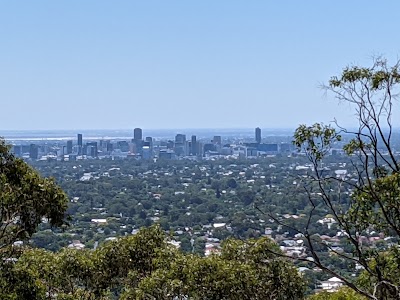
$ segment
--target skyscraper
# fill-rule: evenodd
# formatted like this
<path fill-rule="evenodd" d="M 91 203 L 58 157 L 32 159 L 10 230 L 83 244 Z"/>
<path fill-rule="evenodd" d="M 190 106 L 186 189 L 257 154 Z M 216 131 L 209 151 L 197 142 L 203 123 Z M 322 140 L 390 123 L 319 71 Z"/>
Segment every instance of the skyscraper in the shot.
<path fill-rule="evenodd" d="M 66 149 L 66 153 L 64 154 L 71 154 L 72 152 L 73 146 L 73 142 L 72 140 L 68 140 L 67 143 Z"/>
<path fill-rule="evenodd" d="M 193 155 L 197 155 L 197 146 L 196 135 L 192 135 L 191 140 L 191 154 Z"/>
<path fill-rule="evenodd" d="M 150 148 L 151 151 L 153 148 L 153 141 L 152 137 L 147 137 L 146 136 L 144 145 L 151 147 Z"/>
<path fill-rule="evenodd" d="M 22 156 L 22 146 L 20 145 L 13 145 L 12 149 L 12 153 L 13 152 L 15 156 L 20 157 Z"/>
<path fill-rule="evenodd" d="M 94 142 L 90 142 L 86 143 L 87 149 L 87 155 L 92 157 L 94 158 L 98 156 L 98 146 L 96 141 L 92 141 Z"/>
<path fill-rule="evenodd" d="M 78 144 L 78 155 L 82 155 L 83 153 L 83 141 L 82 134 L 78 134 L 77 136 Z"/>
<path fill-rule="evenodd" d="M 177 134 L 175 137 L 175 148 L 174 148 L 176 155 L 181 156 L 181 155 L 185 155 L 186 151 L 185 152 L 186 139 L 186 135 L 182 134 Z"/>
<path fill-rule="evenodd" d="M 261 130 L 258 126 L 256 129 L 255 127 L 255 139 L 257 143 L 261 143 Z"/>
<path fill-rule="evenodd" d="M 175 143 L 182 144 L 186 141 L 186 135 L 182 134 L 177 134 L 175 137 Z"/>
<path fill-rule="evenodd" d="M 30 144 L 29 153 L 29 157 L 32 159 L 38 159 L 38 146 L 34 144 Z"/>
<path fill-rule="evenodd" d="M 82 134 L 77 134 L 77 140 L 78 146 L 82 147 L 83 145 Z"/>
<path fill-rule="evenodd" d="M 221 145 L 222 141 L 222 140 L 221 136 L 214 136 L 213 139 L 213 143 L 216 144 Z"/>
<path fill-rule="evenodd" d="M 134 140 L 142 140 L 142 129 L 140 128 L 135 128 L 134 131 Z"/>

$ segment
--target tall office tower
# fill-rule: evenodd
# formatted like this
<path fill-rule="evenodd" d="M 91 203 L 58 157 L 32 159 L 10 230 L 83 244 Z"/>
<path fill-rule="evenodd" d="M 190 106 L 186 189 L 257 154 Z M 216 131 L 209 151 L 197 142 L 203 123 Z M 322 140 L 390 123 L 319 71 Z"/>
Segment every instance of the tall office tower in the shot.
<path fill-rule="evenodd" d="M 222 141 L 222 140 L 221 136 L 214 136 L 213 138 L 213 142 L 214 144 L 218 144 L 221 145 Z"/>
<path fill-rule="evenodd" d="M 144 145 L 148 145 L 150 148 L 151 153 L 153 150 L 153 141 L 152 137 L 147 137 L 146 136 Z"/>
<path fill-rule="evenodd" d="M 74 141 L 70 140 L 68 142 L 67 140 L 66 153 L 64 154 L 71 154 L 72 152 L 73 146 L 73 142 Z"/>
<path fill-rule="evenodd" d="M 170 140 L 168 140 L 167 143 L 167 149 L 173 149 L 174 147 L 174 141 Z"/>
<path fill-rule="evenodd" d="M 175 143 L 182 144 L 186 141 L 186 135 L 182 134 L 177 134 L 175 137 Z"/>
<path fill-rule="evenodd" d="M 82 134 L 77 134 L 78 150 L 78 155 L 82 155 L 83 153 L 83 141 Z"/>
<path fill-rule="evenodd" d="M 129 143 L 126 141 L 118 141 L 116 147 L 116 148 L 121 150 L 121 152 L 128 152 L 129 150 Z"/>
<path fill-rule="evenodd" d="M 22 146 L 20 145 L 13 145 L 12 149 L 12 153 L 13 152 L 15 156 L 20 157 L 22 156 Z"/>
<path fill-rule="evenodd" d="M 192 135 L 191 140 L 191 154 L 193 155 L 197 155 L 197 146 L 196 135 Z"/>
<path fill-rule="evenodd" d="M 38 146 L 34 144 L 30 144 L 29 153 L 29 157 L 32 159 L 37 159 L 38 157 Z"/>
<path fill-rule="evenodd" d="M 98 150 L 102 151 L 106 151 L 106 141 L 102 139 L 100 140 L 99 141 L 99 145 Z"/>
<path fill-rule="evenodd" d="M 135 128 L 134 131 L 134 140 L 142 140 L 142 129 L 140 128 Z"/>
<path fill-rule="evenodd" d="M 255 127 L 255 139 L 257 143 L 261 143 L 261 130 L 258 126 L 256 129 Z"/>
<path fill-rule="evenodd" d="M 114 145 L 109 141 L 108 140 L 106 147 L 107 152 L 112 152 L 114 147 Z"/>
<path fill-rule="evenodd" d="M 185 155 L 186 153 L 185 149 L 186 141 L 186 136 L 183 134 L 177 134 L 175 137 L 175 145 L 174 149 L 177 156 Z"/>
<path fill-rule="evenodd" d="M 216 148 L 216 145 L 213 143 L 206 143 L 205 145 L 204 143 L 203 150 L 204 153 L 212 151 L 210 152 L 213 152 L 217 150 Z"/>
<path fill-rule="evenodd" d="M 90 142 L 86 143 L 87 149 L 87 155 L 93 157 L 97 157 L 98 155 L 98 147 L 97 142 L 93 141 L 95 142 Z"/>
<path fill-rule="evenodd" d="M 83 143 L 82 134 L 77 134 L 77 138 L 78 142 L 77 140 L 78 146 L 82 147 L 83 145 Z"/>
<path fill-rule="evenodd" d="M 146 160 L 151 159 L 152 155 L 150 146 L 146 145 L 145 144 L 142 148 L 142 158 Z M 144 142 L 147 143 L 149 142 Z"/>

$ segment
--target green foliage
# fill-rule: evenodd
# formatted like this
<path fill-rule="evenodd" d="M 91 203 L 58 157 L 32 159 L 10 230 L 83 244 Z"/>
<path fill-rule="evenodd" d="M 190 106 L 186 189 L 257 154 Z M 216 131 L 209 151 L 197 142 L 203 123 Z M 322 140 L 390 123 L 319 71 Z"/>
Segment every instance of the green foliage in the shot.
<path fill-rule="evenodd" d="M 368 68 L 364 67 L 354 66 L 346 67 L 343 71 L 340 77 L 335 76 L 329 81 L 329 85 L 333 88 L 342 88 L 347 86 L 348 84 L 363 83 L 369 87 L 371 91 L 378 90 L 385 88 L 389 86 L 394 83 L 400 83 L 400 70 L 397 64 L 390 68 L 387 67 L 387 63 L 385 59 L 379 58 L 375 61 L 374 66 Z"/>
<path fill-rule="evenodd" d="M 191 299 L 302 299 L 304 291 L 304 281 L 294 266 L 274 253 L 280 253 L 278 246 L 268 239 L 264 238 L 259 240 L 240 241 L 231 239 L 225 242 L 222 247 L 221 255 L 213 255 L 203 258 L 193 255 L 174 255 L 167 268 L 159 269 L 139 283 L 138 288 L 127 289 L 121 299 L 181 299 L 187 297 Z"/>
<path fill-rule="evenodd" d="M 61 226 L 65 224 L 65 212 L 67 208 L 68 200 L 65 194 L 55 183 L 53 179 L 43 178 L 36 171 L 21 160 L 14 157 L 9 151 L 9 147 L 5 144 L 4 140 L 0 139 L 0 216 L 1 220 L 0 231 L 0 248 L 4 248 L 12 244 L 18 240 L 26 240 L 37 230 L 37 226 L 41 223 L 43 218 L 46 218 L 51 226 Z"/>
<path fill-rule="evenodd" d="M 330 126 L 324 125 L 319 123 L 315 123 L 315 124 L 311 126 L 301 125 L 295 130 L 293 143 L 298 148 L 305 151 L 309 156 L 314 157 L 316 161 L 320 161 L 329 151 L 333 143 L 341 141 L 341 136 L 337 133 L 335 129 Z"/>
<path fill-rule="evenodd" d="M 337 99 L 354 107 L 358 128 L 350 132 L 342 129 L 349 138 L 343 149 L 354 169 L 352 173 L 334 176 L 324 173 L 322 162 L 329 150 L 340 138 L 332 128 L 317 123 L 311 126 L 302 125 L 296 130 L 294 144 L 307 155 L 312 164 L 314 173 L 309 178 L 309 198 L 314 210 L 322 205 L 332 216 L 348 242 L 347 253 L 340 257 L 350 263 L 356 262 L 364 270 L 357 281 L 341 276 L 353 290 L 371 299 L 398 299 L 400 283 L 398 279 L 399 258 L 398 251 L 400 232 L 400 166 L 392 137 L 394 133 L 392 119 L 395 102 L 399 90 L 400 78 L 400 61 L 390 67 L 385 59 L 377 58 L 370 68 L 354 66 L 345 68 L 340 76 L 332 77 L 328 85 L 324 87 L 327 91 L 332 92 Z M 339 276 L 342 273 L 319 259 L 322 255 L 310 247 L 317 266 Z M 321 294 L 311 299 L 352 299 L 346 290 L 332 295 Z M 380 240 L 386 235 L 391 242 L 373 243 L 374 238 Z M 350 197 L 343 201 L 343 193 L 347 193 Z M 316 187 L 317 193 L 311 189 Z M 320 197 L 313 197 L 316 193 Z"/>
<path fill-rule="evenodd" d="M 105 244 L 94 251 L 84 250 L 64 249 L 56 253 L 40 249 L 25 249 L 16 262 L 8 264 L 7 272 L 0 275 L 0 284 L 3 299 L 48 299 L 49 296 L 58 299 L 173 299 L 189 297 L 193 299 L 303 299 L 304 281 L 293 265 L 271 252 L 279 251 L 277 246 L 268 239 L 252 240 L 247 243 L 242 241 L 230 240 L 223 245 L 221 256 L 213 255 L 205 258 L 191 254 L 183 254 L 167 242 L 168 238 L 158 226 L 140 229 L 136 235 L 119 239 Z"/>
<path fill-rule="evenodd" d="M 353 199 L 354 199 L 346 217 L 356 228 L 357 230 L 361 231 L 371 227 L 389 234 L 390 230 L 394 228 L 400 228 L 400 220 L 399 216 L 400 208 L 400 174 L 398 173 L 375 179 L 372 184 L 356 190 L 353 195 Z"/>
<path fill-rule="evenodd" d="M 399 247 L 393 246 L 383 251 L 369 251 L 370 257 L 368 264 L 368 271 L 364 270 L 357 279 L 357 283 L 371 294 L 375 295 L 377 299 L 398 299 L 399 295 L 398 286 L 400 286 L 400 252 Z"/>
<path fill-rule="evenodd" d="M 235 179 L 233 178 L 231 178 L 227 180 L 227 185 L 229 188 L 233 188 L 233 189 L 237 188 L 237 183 Z"/>
<path fill-rule="evenodd" d="M 306 299 L 313 300 L 367 300 L 367 298 L 356 293 L 355 291 L 348 288 L 341 288 L 339 291 L 335 292 L 321 292 Z"/>

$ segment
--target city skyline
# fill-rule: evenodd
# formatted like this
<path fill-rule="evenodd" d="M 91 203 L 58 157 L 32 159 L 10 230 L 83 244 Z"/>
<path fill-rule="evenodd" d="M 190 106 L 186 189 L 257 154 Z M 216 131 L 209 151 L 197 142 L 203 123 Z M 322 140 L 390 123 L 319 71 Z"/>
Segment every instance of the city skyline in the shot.
<path fill-rule="evenodd" d="M 184 158 L 191 159 L 223 157 L 253 157 L 290 153 L 294 149 L 292 144 L 288 142 L 287 137 L 279 141 L 275 140 L 271 143 L 271 135 L 267 144 L 267 140 L 262 138 L 262 130 L 257 126 L 252 137 L 246 136 L 228 136 L 214 135 L 212 139 L 203 137 L 199 139 L 194 135 L 187 139 L 186 134 L 176 133 L 174 138 L 170 139 L 156 139 L 151 136 L 143 137 L 143 132 L 142 128 L 135 128 L 133 131 L 133 137 L 127 139 L 115 138 L 87 138 L 81 133 L 77 133 L 75 138 L 59 140 L 55 139 L 32 141 L 14 140 L 11 146 L 12 153 L 18 157 L 33 160 L 48 160 L 71 161 L 90 159 L 105 158 L 118 159 L 129 158 L 149 160 L 154 159 L 171 159 Z"/>

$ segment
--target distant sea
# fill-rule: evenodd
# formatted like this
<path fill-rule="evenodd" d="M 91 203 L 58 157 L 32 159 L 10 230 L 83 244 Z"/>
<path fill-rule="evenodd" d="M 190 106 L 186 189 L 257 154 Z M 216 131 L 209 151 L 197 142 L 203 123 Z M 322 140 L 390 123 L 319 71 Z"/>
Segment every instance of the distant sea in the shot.
<path fill-rule="evenodd" d="M 128 140 L 133 138 L 133 129 L 122 129 L 118 130 L 102 129 L 96 130 L 0 130 L 0 136 L 10 142 L 17 141 L 55 141 L 72 140 L 76 139 L 78 133 L 82 134 L 85 140 L 98 140 L 102 139 L 117 140 Z M 148 136 L 158 140 L 173 139 L 177 133 L 186 134 L 187 139 L 190 139 L 191 135 L 196 135 L 197 139 L 211 138 L 219 135 L 225 138 L 241 138 L 254 137 L 254 128 L 246 128 L 210 129 L 143 129 L 143 138 Z M 292 136 L 294 131 L 293 129 L 262 129 L 262 136 Z"/>

